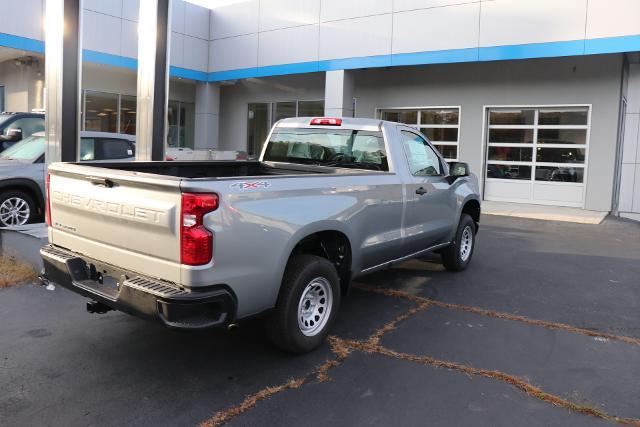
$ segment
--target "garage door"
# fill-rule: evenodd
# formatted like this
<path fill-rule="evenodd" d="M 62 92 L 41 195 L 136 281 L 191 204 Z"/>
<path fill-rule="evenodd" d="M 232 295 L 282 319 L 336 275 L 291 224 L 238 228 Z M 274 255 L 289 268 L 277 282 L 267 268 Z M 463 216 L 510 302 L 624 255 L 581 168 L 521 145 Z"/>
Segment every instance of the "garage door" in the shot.
<path fill-rule="evenodd" d="M 487 108 L 486 150 L 484 198 L 490 200 L 578 207 L 583 207 L 584 203 L 585 185 L 590 117 L 589 107 L 572 107 L 530 107 L 506 108 Z"/>

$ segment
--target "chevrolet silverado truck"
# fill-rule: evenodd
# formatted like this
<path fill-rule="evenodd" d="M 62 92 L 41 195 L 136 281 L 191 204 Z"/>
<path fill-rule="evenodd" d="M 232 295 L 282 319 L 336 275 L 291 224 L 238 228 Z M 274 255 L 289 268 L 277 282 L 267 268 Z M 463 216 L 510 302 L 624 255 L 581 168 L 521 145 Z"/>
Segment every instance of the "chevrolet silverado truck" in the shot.
<path fill-rule="evenodd" d="M 58 284 L 90 299 L 86 307 L 91 313 L 115 309 L 160 322 L 174 329 L 197 329 L 234 325 L 240 320 L 263 313 L 268 334 L 276 346 L 293 353 L 307 353 L 321 344 L 334 322 L 342 297 L 346 295 L 353 279 L 431 251 L 439 253 L 447 270 L 463 271 L 472 259 L 480 215 L 479 182 L 464 163 L 447 164 L 430 142 L 414 128 L 402 124 L 370 119 L 334 118 L 292 118 L 276 122 L 257 161 L 158 162 L 104 163 L 93 165 L 77 163 L 57 163 L 50 165 L 47 177 L 47 212 L 49 244 L 41 249 L 44 266 L 43 281 Z"/>

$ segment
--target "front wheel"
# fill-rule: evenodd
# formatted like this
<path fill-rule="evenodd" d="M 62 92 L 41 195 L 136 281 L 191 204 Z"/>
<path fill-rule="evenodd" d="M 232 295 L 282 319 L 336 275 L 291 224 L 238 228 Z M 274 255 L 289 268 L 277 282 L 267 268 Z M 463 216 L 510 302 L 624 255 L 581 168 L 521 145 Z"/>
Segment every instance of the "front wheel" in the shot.
<path fill-rule="evenodd" d="M 447 270 L 454 271 L 461 271 L 466 269 L 471 260 L 475 246 L 476 234 L 476 225 L 472 218 L 466 214 L 462 214 L 460 220 L 455 236 L 455 240 L 452 244 L 441 251 L 441 256 L 443 264 Z"/>
<path fill-rule="evenodd" d="M 275 311 L 272 314 L 267 326 L 271 341 L 278 347 L 286 351 L 299 354 L 306 353 L 315 349 L 323 342 L 334 321 L 340 305 L 340 292 L 339 277 L 333 264 L 324 258 L 311 255 L 298 255 L 291 259 L 285 272 Z"/>

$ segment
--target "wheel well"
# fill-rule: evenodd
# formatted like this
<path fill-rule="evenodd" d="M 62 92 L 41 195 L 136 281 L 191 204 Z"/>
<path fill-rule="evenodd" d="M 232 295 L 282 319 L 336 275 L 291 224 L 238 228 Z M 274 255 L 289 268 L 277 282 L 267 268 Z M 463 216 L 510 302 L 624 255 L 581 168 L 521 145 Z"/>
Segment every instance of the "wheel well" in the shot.
<path fill-rule="evenodd" d="M 31 197 L 35 204 L 36 209 L 39 217 L 40 217 L 44 214 L 43 210 L 43 205 L 44 201 L 42 196 L 39 191 L 37 191 L 29 185 L 19 183 L 17 184 L 13 184 L 9 186 L 0 187 L 0 194 L 10 191 L 21 191 L 25 193 Z"/>
<path fill-rule="evenodd" d="M 301 240 L 293 249 L 289 259 L 296 255 L 307 254 L 319 256 L 328 259 L 335 267 L 340 278 L 340 282 L 342 293 L 346 294 L 349 288 L 351 276 L 351 265 L 352 257 L 351 246 L 349 240 L 346 235 L 338 231 L 322 231 L 310 235 Z"/>
<path fill-rule="evenodd" d="M 480 216 L 481 210 L 479 202 L 475 200 L 471 200 L 466 202 L 462 209 L 462 213 L 465 213 L 471 216 L 475 223 L 477 228 L 480 220 Z"/>

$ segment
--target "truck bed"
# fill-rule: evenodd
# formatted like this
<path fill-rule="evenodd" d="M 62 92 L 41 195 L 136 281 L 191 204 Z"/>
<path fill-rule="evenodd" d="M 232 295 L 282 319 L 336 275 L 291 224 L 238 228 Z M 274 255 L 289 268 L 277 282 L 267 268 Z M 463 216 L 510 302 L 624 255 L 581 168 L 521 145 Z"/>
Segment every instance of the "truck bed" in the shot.
<path fill-rule="evenodd" d="M 182 178 L 222 178 L 247 177 L 283 175 L 328 174 L 354 173 L 358 171 L 339 168 L 320 167 L 313 165 L 282 164 L 256 161 L 167 161 L 163 162 L 98 163 L 95 167 L 175 177 Z M 92 166 L 85 163 L 74 163 L 81 166 Z"/>

